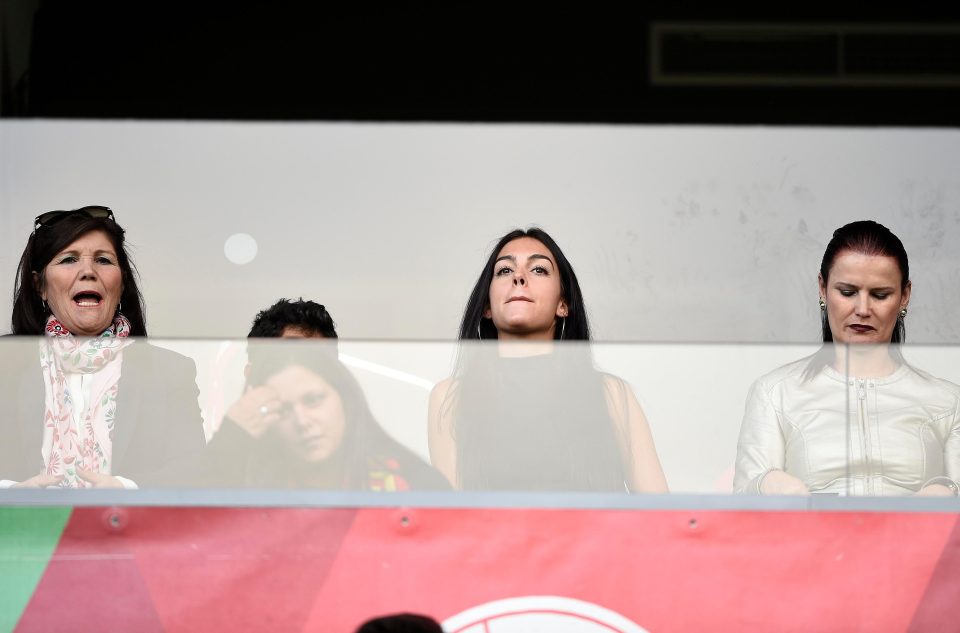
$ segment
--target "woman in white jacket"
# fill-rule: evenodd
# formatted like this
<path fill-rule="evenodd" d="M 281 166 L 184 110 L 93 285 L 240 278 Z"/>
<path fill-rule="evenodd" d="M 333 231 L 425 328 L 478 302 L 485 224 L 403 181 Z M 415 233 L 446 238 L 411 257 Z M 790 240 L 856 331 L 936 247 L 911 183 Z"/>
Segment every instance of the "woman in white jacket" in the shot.
<path fill-rule="evenodd" d="M 750 392 L 739 438 L 734 487 L 737 492 L 767 494 L 823 494 L 956 496 L 960 473 L 960 388 L 908 365 L 901 356 L 900 345 L 905 339 L 905 321 L 912 289 L 907 255 L 901 241 L 887 228 L 873 221 L 858 221 L 836 229 L 823 257 L 818 278 L 824 347 L 814 356 L 784 366 L 756 380 Z"/>

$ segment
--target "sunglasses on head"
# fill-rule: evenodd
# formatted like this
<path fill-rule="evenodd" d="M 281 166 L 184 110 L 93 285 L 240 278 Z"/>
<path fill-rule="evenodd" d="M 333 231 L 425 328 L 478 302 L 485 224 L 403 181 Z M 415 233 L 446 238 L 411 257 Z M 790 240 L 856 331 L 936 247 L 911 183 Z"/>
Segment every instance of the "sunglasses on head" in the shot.
<path fill-rule="evenodd" d="M 61 210 L 49 211 L 41 214 L 35 218 L 35 231 L 42 227 L 49 227 L 59 222 L 65 218 L 77 214 L 81 214 L 87 217 L 97 219 L 108 219 L 115 222 L 115 218 L 111 209 L 104 206 L 92 205 L 73 210 Z"/>

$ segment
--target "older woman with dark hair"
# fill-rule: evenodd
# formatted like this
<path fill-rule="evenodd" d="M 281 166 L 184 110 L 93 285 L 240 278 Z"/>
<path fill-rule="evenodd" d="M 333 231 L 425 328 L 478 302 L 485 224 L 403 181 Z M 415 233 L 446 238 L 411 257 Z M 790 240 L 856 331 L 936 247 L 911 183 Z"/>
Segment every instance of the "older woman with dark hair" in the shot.
<path fill-rule="evenodd" d="M 0 487 L 127 487 L 187 483 L 198 465 L 204 444 L 193 361 L 129 337 L 147 335 L 137 276 L 124 244 L 124 233 L 108 207 L 91 206 L 69 211 L 52 211 L 38 216 L 18 266 L 12 321 L 13 335 L 41 337 L 38 344 L 8 338 L 5 371 L 10 372 L 0 387 L 0 396 L 9 408 L 2 422 L 4 440 L 0 445 Z"/>
<path fill-rule="evenodd" d="M 666 492 L 667 487 L 647 420 L 630 387 L 621 378 L 595 370 L 589 345 L 590 331 L 583 296 L 572 266 L 553 238 L 539 227 L 508 232 L 494 246 L 467 301 L 458 338 L 478 344 L 463 344 L 455 374 L 437 385 L 430 396 L 428 434 L 432 463 L 458 488 L 478 490 L 525 490 Z"/>
<path fill-rule="evenodd" d="M 956 495 L 960 476 L 960 387 L 906 364 L 899 347 L 906 337 L 905 321 L 912 292 L 907 253 L 900 239 L 884 226 L 872 221 L 857 221 L 836 229 L 823 255 L 818 279 L 823 348 L 812 356 L 775 370 L 755 381 L 748 398 L 739 439 L 734 487 L 739 492 L 762 494 L 924 495 L 929 496 Z"/>

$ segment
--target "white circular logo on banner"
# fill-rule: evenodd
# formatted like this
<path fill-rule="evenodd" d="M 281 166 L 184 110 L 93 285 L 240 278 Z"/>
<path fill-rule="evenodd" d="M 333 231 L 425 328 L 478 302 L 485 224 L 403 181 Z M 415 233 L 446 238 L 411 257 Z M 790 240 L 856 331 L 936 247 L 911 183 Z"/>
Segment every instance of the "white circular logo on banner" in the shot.
<path fill-rule="evenodd" d="M 589 602 L 557 596 L 527 596 L 500 600 L 473 607 L 444 621 L 443 628 L 448 633 L 648 633 L 645 629 L 617 613 Z"/>

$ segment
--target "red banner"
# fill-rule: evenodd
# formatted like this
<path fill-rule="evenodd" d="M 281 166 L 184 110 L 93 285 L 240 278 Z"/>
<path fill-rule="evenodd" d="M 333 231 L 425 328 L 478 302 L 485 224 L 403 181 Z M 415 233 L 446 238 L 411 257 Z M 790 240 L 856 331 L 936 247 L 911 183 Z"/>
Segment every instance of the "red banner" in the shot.
<path fill-rule="evenodd" d="M 424 612 L 444 622 L 449 633 L 507 633 L 511 631 L 619 632 L 704 630 L 853 631 L 947 630 L 960 627 L 956 614 L 960 585 L 960 541 L 955 514 L 899 513 L 501 509 L 135 508 L 114 512 L 101 508 L 75 509 L 57 548 L 18 625 L 17 631 L 134 631 L 261 630 L 348 632 L 370 616 L 400 611 Z"/>

